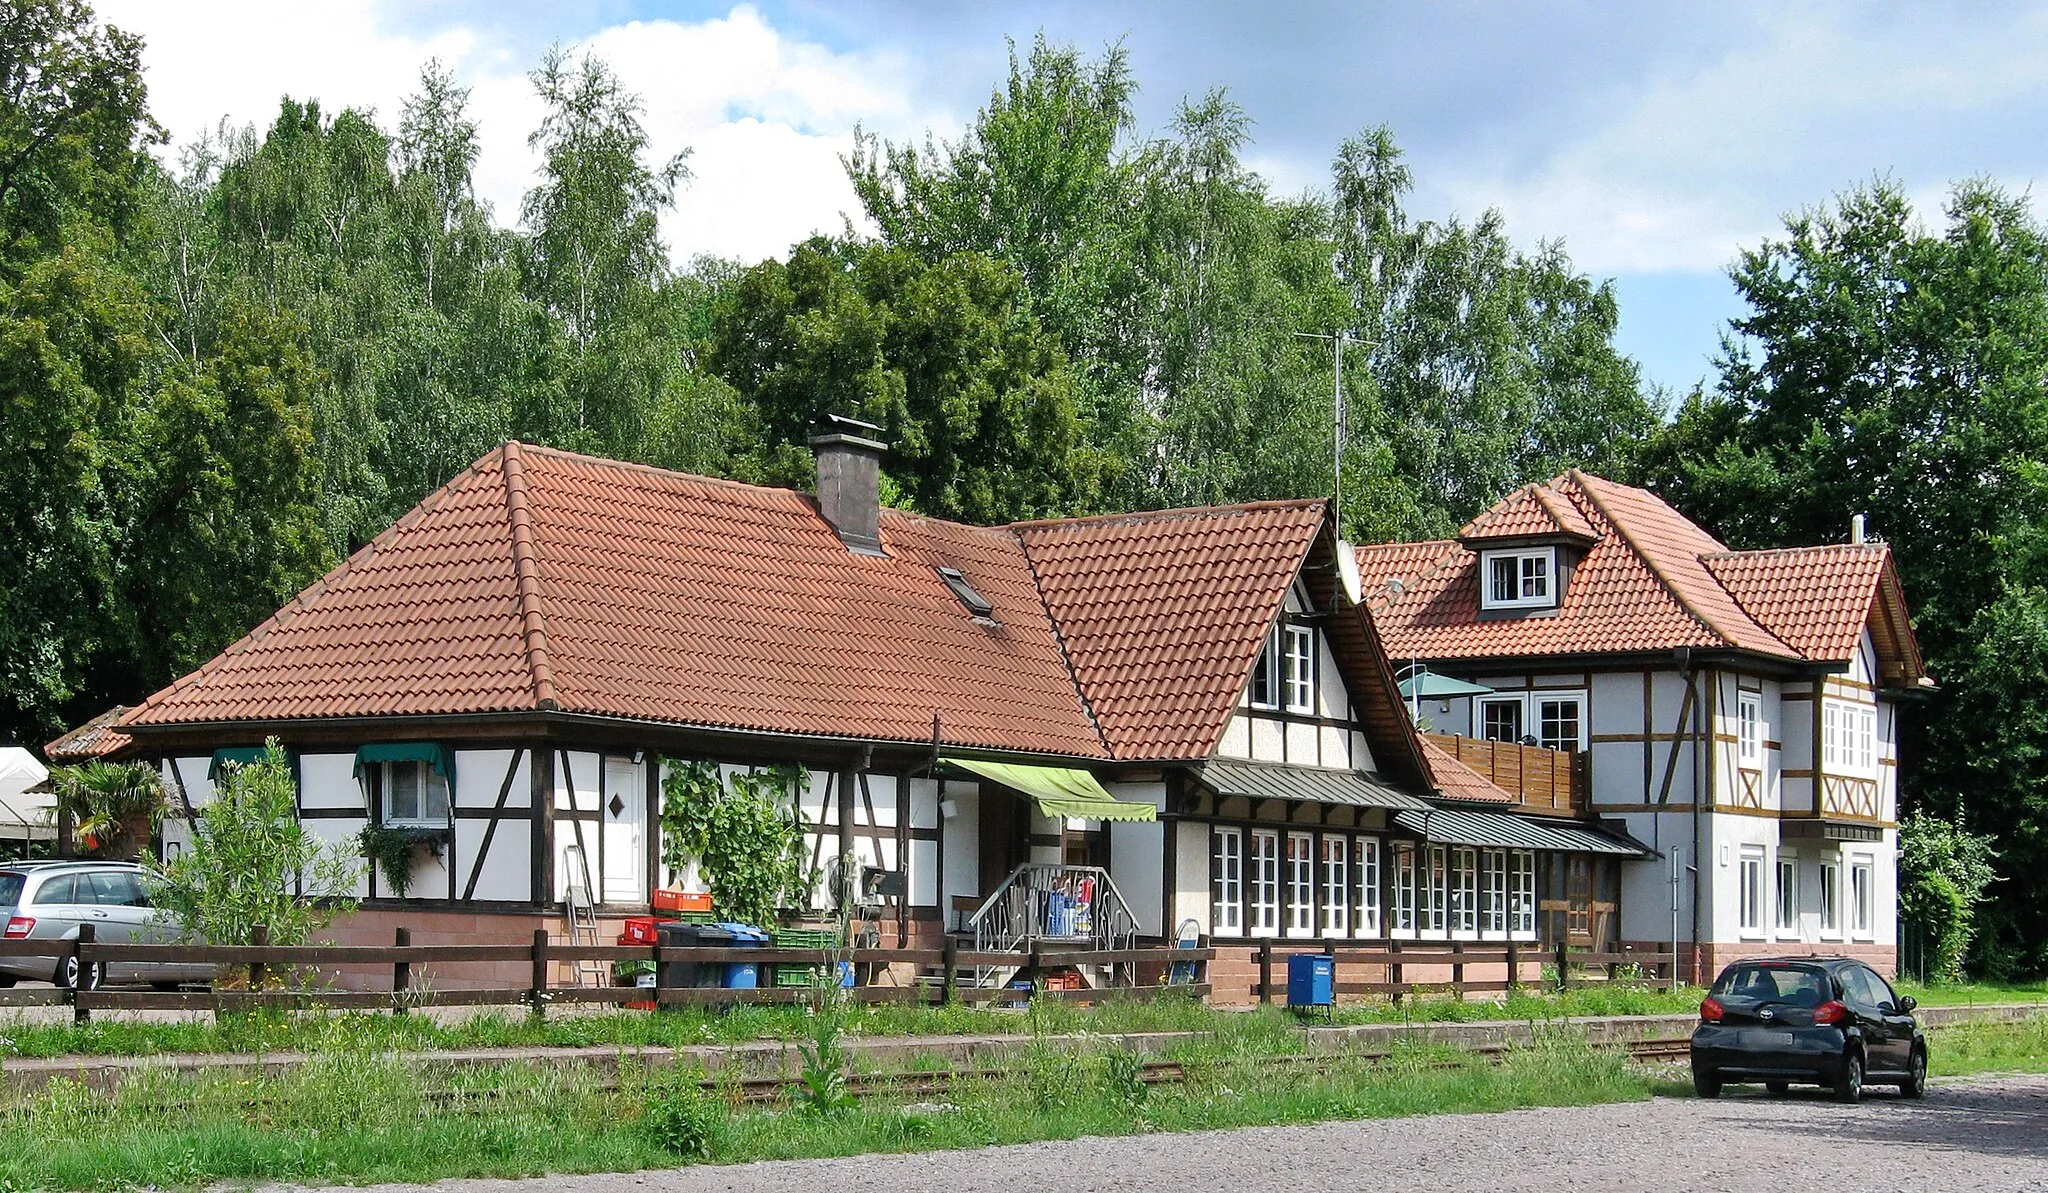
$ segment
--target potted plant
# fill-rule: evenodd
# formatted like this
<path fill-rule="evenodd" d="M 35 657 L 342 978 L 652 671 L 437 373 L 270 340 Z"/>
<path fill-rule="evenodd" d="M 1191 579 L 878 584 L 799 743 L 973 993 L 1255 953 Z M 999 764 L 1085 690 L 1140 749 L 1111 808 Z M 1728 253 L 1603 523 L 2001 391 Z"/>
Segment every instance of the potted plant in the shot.
<path fill-rule="evenodd" d="M 73 823 L 76 844 L 90 855 L 122 862 L 136 859 L 150 843 L 166 807 L 161 777 L 153 767 L 143 762 L 112 763 L 96 760 L 79 765 L 54 768 L 51 778 L 56 800 L 56 815 Z"/>
<path fill-rule="evenodd" d="M 390 825 L 372 823 L 364 827 L 356 837 L 363 857 L 375 866 L 395 898 L 407 898 L 418 851 L 424 851 L 439 857 L 450 830 L 440 826 Z"/>

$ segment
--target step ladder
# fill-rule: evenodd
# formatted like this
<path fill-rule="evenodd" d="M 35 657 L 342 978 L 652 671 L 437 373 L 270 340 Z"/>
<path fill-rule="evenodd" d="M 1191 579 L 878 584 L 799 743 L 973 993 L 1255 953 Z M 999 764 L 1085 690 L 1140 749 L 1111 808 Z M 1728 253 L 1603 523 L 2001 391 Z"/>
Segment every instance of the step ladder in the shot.
<path fill-rule="evenodd" d="M 569 932 L 569 943 L 573 946 L 598 946 L 602 944 L 596 907 L 590 893 L 581 846 L 565 846 L 563 861 L 566 872 L 566 880 L 564 904 Z M 579 958 L 573 962 L 574 983 L 580 987 L 602 987 L 609 984 L 610 974 L 608 966 L 602 960 Z"/>

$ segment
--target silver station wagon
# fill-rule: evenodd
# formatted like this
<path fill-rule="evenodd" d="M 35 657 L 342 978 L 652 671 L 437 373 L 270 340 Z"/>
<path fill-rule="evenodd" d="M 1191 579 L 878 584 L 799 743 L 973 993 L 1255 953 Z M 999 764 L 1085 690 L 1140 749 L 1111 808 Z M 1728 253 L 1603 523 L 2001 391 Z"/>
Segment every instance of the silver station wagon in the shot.
<path fill-rule="evenodd" d="M 0 862 L 0 937 L 8 941 L 75 941 L 82 925 L 93 924 L 95 940 L 104 943 L 168 943 L 176 938 L 175 925 L 166 922 L 150 904 L 147 872 L 133 863 L 98 861 Z M 105 984 L 146 982 L 163 987 L 214 980 L 211 964 L 171 964 L 152 962 L 96 963 L 80 974 L 77 959 L 54 947 L 49 956 L 0 956 L 0 987 L 12 986 L 19 980 L 50 981 L 62 987 L 90 989 Z"/>

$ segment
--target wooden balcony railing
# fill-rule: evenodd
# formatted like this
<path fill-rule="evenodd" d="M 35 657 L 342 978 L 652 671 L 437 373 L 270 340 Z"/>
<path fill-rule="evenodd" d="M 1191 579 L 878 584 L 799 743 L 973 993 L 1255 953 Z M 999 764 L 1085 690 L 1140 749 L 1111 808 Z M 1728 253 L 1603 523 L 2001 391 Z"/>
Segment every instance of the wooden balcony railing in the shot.
<path fill-rule="evenodd" d="M 1430 741 L 1503 789 L 1517 796 L 1522 811 L 1577 817 L 1587 807 L 1586 772 L 1582 753 L 1448 735 L 1428 734 Z"/>

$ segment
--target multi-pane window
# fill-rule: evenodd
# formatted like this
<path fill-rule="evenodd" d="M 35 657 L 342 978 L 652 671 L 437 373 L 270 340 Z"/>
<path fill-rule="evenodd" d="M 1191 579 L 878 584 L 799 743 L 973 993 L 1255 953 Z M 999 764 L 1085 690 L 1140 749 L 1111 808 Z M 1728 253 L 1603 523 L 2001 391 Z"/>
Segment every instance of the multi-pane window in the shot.
<path fill-rule="evenodd" d="M 1274 709 L 1279 707 L 1280 697 L 1277 656 L 1270 639 L 1263 648 L 1254 668 L 1250 682 L 1249 701 L 1254 708 Z"/>
<path fill-rule="evenodd" d="M 1873 773 L 1876 767 L 1875 729 L 1876 713 L 1874 708 L 1827 700 L 1823 704 L 1823 763 L 1827 768 L 1839 772 Z"/>
<path fill-rule="evenodd" d="M 1378 936 L 1381 930 L 1380 917 L 1381 908 L 1379 843 L 1377 839 L 1363 837 L 1353 840 L 1353 874 L 1356 891 L 1354 925 L 1356 934 L 1360 936 Z"/>
<path fill-rule="evenodd" d="M 1313 712 L 1315 708 L 1314 673 L 1315 631 L 1309 626 L 1287 625 L 1283 627 L 1283 641 L 1284 693 L 1287 710 L 1295 712 Z"/>
<path fill-rule="evenodd" d="M 1834 934 L 1840 931 L 1839 906 L 1840 872 L 1839 862 L 1822 860 L 1819 867 L 1820 881 L 1819 892 L 1819 929 L 1824 934 Z"/>
<path fill-rule="evenodd" d="M 1519 697 L 1502 699 L 1481 699 L 1478 704 L 1479 724 L 1479 737 L 1484 740 L 1511 742 L 1519 742 L 1523 736 L 1523 700 Z"/>
<path fill-rule="evenodd" d="M 1428 848 L 1427 881 L 1422 903 L 1422 928 L 1434 934 L 1445 931 L 1448 887 L 1448 866 L 1447 851 L 1444 846 L 1434 845 Z"/>
<path fill-rule="evenodd" d="M 1323 889 L 1322 912 L 1322 933 L 1327 936 L 1344 936 L 1350 933 L 1350 890 L 1348 869 L 1350 840 L 1341 836 L 1327 836 L 1322 839 Z"/>
<path fill-rule="evenodd" d="M 1776 910 L 1776 927 L 1782 933 L 1795 931 L 1798 926 L 1798 867 L 1796 857 L 1782 855 L 1777 859 Z"/>
<path fill-rule="evenodd" d="M 1517 938 L 1533 938 L 1536 932 L 1536 874 L 1535 855 L 1533 851 L 1517 850 L 1510 853 L 1510 885 L 1511 891 L 1510 932 Z"/>
<path fill-rule="evenodd" d="M 1313 835 L 1306 833 L 1289 833 L 1288 840 L 1289 889 L 1288 935 L 1312 935 L 1315 923 L 1316 895 L 1314 879 L 1314 854 Z"/>
<path fill-rule="evenodd" d="M 1212 831 L 1212 931 L 1217 935 L 1239 936 L 1243 930 L 1243 833 L 1235 828 L 1217 828 Z"/>
<path fill-rule="evenodd" d="M 1871 934 L 1874 930 L 1875 910 L 1874 867 L 1870 859 L 1858 859 L 1851 862 L 1849 879 L 1851 907 L 1851 928 L 1853 933 L 1860 936 Z"/>
<path fill-rule="evenodd" d="M 1762 738 L 1762 700 L 1760 694 L 1745 692 L 1738 694 L 1738 756 L 1741 766 L 1758 769 L 1762 764 L 1763 751 Z"/>
<path fill-rule="evenodd" d="M 1739 863 L 1739 927 L 1746 934 L 1760 933 L 1763 925 L 1764 858 L 1760 847 L 1744 847 Z"/>
<path fill-rule="evenodd" d="M 428 763 L 421 761 L 384 762 L 381 772 L 384 822 L 390 824 L 447 824 L 449 817 L 448 789 L 445 777 Z"/>
<path fill-rule="evenodd" d="M 1544 549 L 1536 551 L 1488 553 L 1485 558 L 1487 582 L 1482 605 L 1489 608 L 1538 607 L 1554 605 L 1554 550 Z"/>
<path fill-rule="evenodd" d="M 1416 846 L 1406 843 L 1396 843 L 1392 845 L 1393 871 L 1393 884 L 1392 930 L 1411 934 L 1417 927 L 1416 900 L 1418 871 Z"/>
<path fill-rule="evenodd" d="M 1478 931 L 1478 857 L 1475 849 L 1460 847 L 1452 851 L 1451 900 L 1451 928 L 1454 933 L 1472 934 Z"/>
<path fill-rule="evenodd" d="M 1531 698 L 1536 710 L 1537 740 L 1541 747 L 1558 750 L 1578 750 L 1584 747 L 1584 697 L 1578 694 L 1562 695 L 1538 693 Z"/>
<path fill-rule="evenodd" d="M 1255 830 L 1250 835 L 1250 906 L 1249 929 L 1253 934 L 1270 935 L 1278 931 L 1280 890 L 1278 833 Z"/>
<path fill-rule="evenodd" d="M 1497 934 L 1506 931 L 1509 881 L 1506 850 L 1488 849 L 1482 853 L 1482 883 L 1485 893 L 1482 903 L 1481 928 L 1483 932 Z"/>

